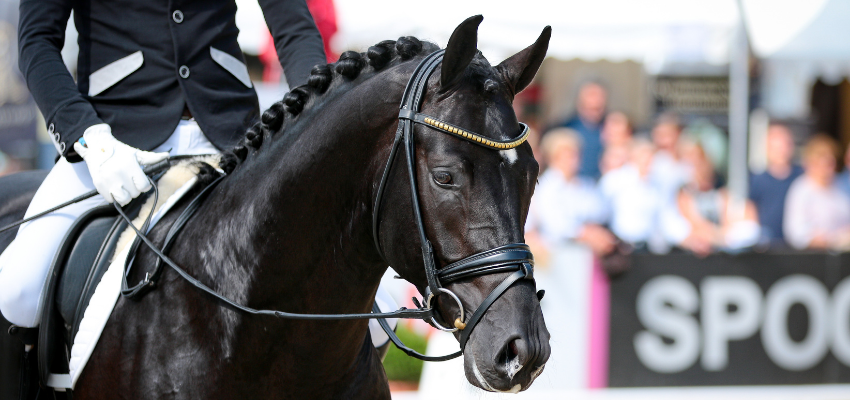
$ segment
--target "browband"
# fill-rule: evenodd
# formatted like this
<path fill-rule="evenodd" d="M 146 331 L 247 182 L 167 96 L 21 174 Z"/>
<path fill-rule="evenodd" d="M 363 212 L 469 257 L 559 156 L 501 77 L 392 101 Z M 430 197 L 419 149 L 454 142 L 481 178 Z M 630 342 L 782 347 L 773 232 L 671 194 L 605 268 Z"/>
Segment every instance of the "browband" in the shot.
<path fill-rule="evenodd" d="M 527 140 L 529 133 L 529 127 L 520 121 L 521 133 L 516 138 L 505 141 L 500 141 L 487 138 L 479 134 L 468 131 L 423 113 L 417 113 L 412 110 L 402 109 L 399 113 L 399 119 L 407 119 L 417 123 L 422 124 L 476 144 L 492 149 L 499 150 L 504 150 L 516 148 Z"/>

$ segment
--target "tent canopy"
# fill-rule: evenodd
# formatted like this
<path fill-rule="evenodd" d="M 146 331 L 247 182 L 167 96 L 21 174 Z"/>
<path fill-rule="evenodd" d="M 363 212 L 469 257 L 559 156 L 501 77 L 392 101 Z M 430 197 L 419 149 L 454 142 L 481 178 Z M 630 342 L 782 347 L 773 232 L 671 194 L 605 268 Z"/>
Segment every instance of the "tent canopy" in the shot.
<path fill-rule="evenodd" d="M 762 92 L 763 104 L 771 116 L 781 118 L 804 118 L 809 115 L 811 87 L 819 79 L 833 86 L 850 75 L 850 1 L 838 0 L 779 1 L 773 0 L 743 0 L 745 20 L 754 54 L 762 60 Z"/>
<path fill-rule="evenodd" d="M 671 62 L 704 62 L 721 65 L 728 61 L 728 38 L 737 18 L 737 7 L 734 0 L 703 1 L 699 0 L 656 0 L 635 2 L 630 0 L 566 1 L 527 0 L 507 6 L 484 0 L 463 1 L 435 0 L 425 3 L 384 0 L 335 0 L 341 28 L 333 43 L 337 50 L 364 49 L 378 41 L 411 35 L 445 45 L 454 28 L 467 17 L 481 13 L 485 18 L 479 30 L 479 47 L 491 61 L 497 62 L 531 44 L 547 24 L 554 28 L 548 55 L 562 59 L 579 58 L 589 60 L 607 59 L 613 61 L 634 60 L 651 66 Z"/>
<path fill-rule="evenodd" d="M 762 60 L 765 104 L 773 116 L 803 116 L 808 113 L 808 92 L 814 80 L 821 79 L 833 85 L 850 74 L 850 0 L 578 0 L 526 0 L 516 3 L 501 3 L 484 0 L 432 0 L 426 3 L 401 0 L 335 0 L 339 29 L 331 44 L 336 51 L 363 50 L 380 41 L 410 35 L 445 45 L 455 27 L 467 17 L 481 13 L 485 18 L 479 30 L 479 48 L 491 62 L 496 63 L 531 44 L 547 24 L 554 28 L 548 56 L 564 60 L 572 59 L 621 61 L 628 60 L 640 62 L 649 74 L 675 71 L 677 66 L 686 66 L 685 71 L 709 71 L 726 74 L 735 30 L 741 22 L 741 9 L 753 54 Z M 262 13 L 255 0 L 238 0 L 237 25 L 241 28 L 240 43 L 246 52 L 255 54 L 263 47 L 266 36 Z"/>
<path fill-rule="evenodd" d="M 850 2 L 843 0 L 817 0 L 795 1 L 755 0 L 744 0 L 743 5 L 746 21 L 754 52 L 758 57 L 767 59 L 798 60 L 850 61 L 850 24 L 847 23 L 850 18 Z"/>
<path fill-rule="evenodd" d="M 479 47 L 490 60 L 500 60 L 531 44 L 545 25 L 552 25 L 553 31 L 549 55 L 561 59 L 609 60 L 614 61 L 631 60 L 645 63 L 650 69 L 657 65 L 675 62 L 721 64 L 728 64 L 729 44 L 733 30 L 740 20 L 739 11 L 742 7 L 754 54 L 760 58 L 806 60 L 850 60 L 850 11 L 850 0 L 739 0 L 696 0 L 563 0 L 555 2 L 548 0 L 525 0 L 519 3 L 496 3 L 485 0 L 433 0 L 426 3 L 401 0 L 335 0 L 340 28 L 333 44 L 336 51 L 362 50 L 382 40 L 412 35 L 444 45 L 455 27 L 467 17 L 480 13 L 486 17 L 480 28 Z M 240 42 L 248 54 L 258 51 L 265 39 L 265 27 L 261 10 L 254 0 L 236 0 L 239 7 L 237 22 L 241 30 Z"/>

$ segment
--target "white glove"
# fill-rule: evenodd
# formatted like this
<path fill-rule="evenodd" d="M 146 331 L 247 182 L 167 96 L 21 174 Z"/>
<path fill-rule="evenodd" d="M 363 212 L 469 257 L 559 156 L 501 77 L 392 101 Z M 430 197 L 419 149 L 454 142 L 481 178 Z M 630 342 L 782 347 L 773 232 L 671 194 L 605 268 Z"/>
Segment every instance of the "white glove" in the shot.
<path fill-rule="evenodd" d="M 106 124 L 97 124 L 86 129 L 83 135 L 84 145 L 78 141 L 74 145 L 75 151 L 85 160 L 97 191 L 110 203 L 116 201 L 122 206 L 127 204 L 142 193 L 151 189 L 151 185 L 143 171 L 141 165 L 147 165 L 154 164 L 167 158 L 169 153 L 156 153 L 144 151 L 131 147 L 119 141 L 112 136 L 111 127 Z"/>

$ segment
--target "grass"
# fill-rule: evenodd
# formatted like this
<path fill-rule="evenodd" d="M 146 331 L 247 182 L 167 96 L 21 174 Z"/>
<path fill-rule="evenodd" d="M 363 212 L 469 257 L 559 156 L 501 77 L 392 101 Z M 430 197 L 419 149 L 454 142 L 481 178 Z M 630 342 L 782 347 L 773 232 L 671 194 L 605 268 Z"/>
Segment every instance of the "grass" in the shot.
<path fill-rule="evenodd" d="M 392 344 L 390 344 L 390 348 L 383 362 L 387 377 L 392 381 L 419 382 L 423 366 L 423 361 L 409 356 L 404 353 Z M 396 330 L 396 334 L 406 346 L 420 353 L 424 354 L 427 347 L 427 338 L 410 330 L 403 324 L 399 324 Z"/>

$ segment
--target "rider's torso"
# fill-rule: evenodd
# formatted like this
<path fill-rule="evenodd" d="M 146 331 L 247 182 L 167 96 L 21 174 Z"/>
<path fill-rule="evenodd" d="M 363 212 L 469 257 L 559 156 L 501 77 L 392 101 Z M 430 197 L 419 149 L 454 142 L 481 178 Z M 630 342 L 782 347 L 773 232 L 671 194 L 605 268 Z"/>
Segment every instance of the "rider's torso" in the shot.
<path fill-rule="evenodd" d="M 95 0 L 76 4 L 74 11 L 74 21 L 79 34 L 79 50 L 77 80 L 79 90 L 94 107 L 101 119 L 112 126 L 116 138 L 134 147 L 149 150 L 164 141 L 173 130 L 187 106 L 211 142 L 220 148 L 230 148 L 240 137 L 245 122 L 258 114 L 258 104 L 237 39 L 238 31 L 235 23 L 236 3 L 230 0 L 176 1 Z"/>

